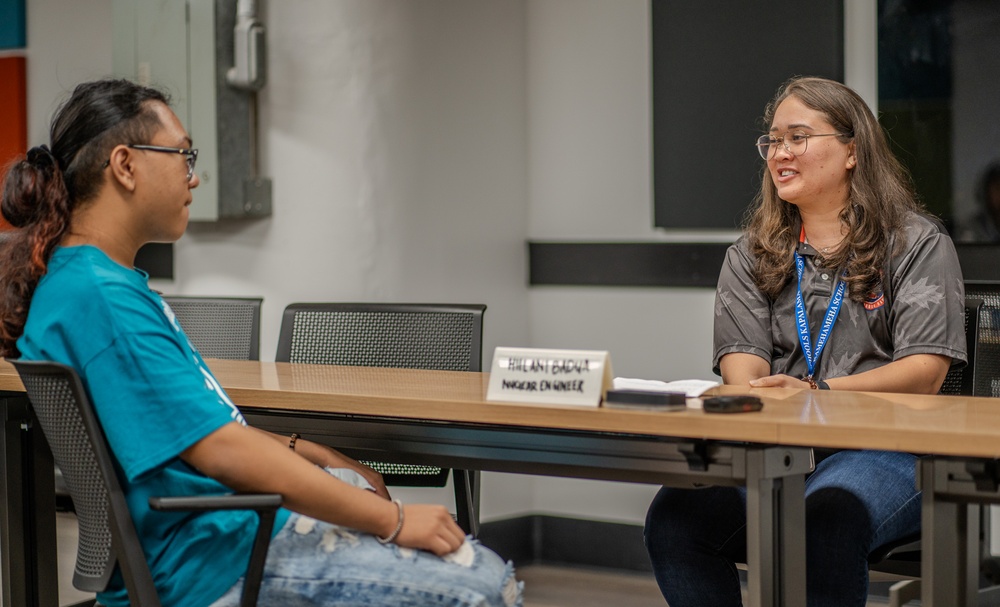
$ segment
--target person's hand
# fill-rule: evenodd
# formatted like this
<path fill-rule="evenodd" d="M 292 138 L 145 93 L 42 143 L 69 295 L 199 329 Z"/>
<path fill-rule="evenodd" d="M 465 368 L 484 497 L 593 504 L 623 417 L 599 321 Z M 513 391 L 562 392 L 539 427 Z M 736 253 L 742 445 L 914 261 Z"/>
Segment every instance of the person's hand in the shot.
<path fill-rule="evenodd" d="M 453 519 L 445 507 L 438 505 L 416 504 L 403 506 L 403 525 L 394 542 L 400 546 L 424 550 L 431 552 L 438 556 L 443 556 L 455 551 L 462 545 L 465 540 L 466 535 Z"/>
<path fill-rule="evenodd" d="M 750 386 L 756 388 L 762 388 L 775 387 L 788 388 L 809 389 L 810 385 L 808 382 L 782 374 L 778 374 L 754 379 L 749 381 Z"/>

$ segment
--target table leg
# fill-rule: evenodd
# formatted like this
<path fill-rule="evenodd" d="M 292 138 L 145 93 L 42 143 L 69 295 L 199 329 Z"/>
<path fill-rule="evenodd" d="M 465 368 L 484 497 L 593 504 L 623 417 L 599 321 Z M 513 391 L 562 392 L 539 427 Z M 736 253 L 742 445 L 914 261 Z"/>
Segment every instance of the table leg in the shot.
<path fill-rule="evenodd" d="M 925 607 L 974 607 L 977 601 L 978 589 L 978 567 L 971 568 L 970 550 L 978 555 L 978 544 L 969 540 L 970 534 L 978 536 L 978 505 L 942 495 L 948 488 L 949 466 L 955 466 L 950 461 L 924 457 L 918 464 L 918 475 L 922 497 L 921 567 L 922 603 Z"/>
<path fill-rule="evenodd" d="M 0 397 L 0 409 L 2 409 L 3 429 L 0 433 L 0 469 L 4 472 L 0 487 L 0 567 L 2 575 L 2 606 L 53 607 L 58 605 L 57 567 L 53 467 L 51 452 L 30 412 L 26 398 L 22 395 L 18 397 Z"/>
<path fill-rule="evenodd" d="M 809 458 L 808 451 L 772 449 L 748 449 L 746 474 L 747 492 L 747 537 L 748 597 L 750 607 L 797 607 L 806 604 L 805 577 L 805 527 L 804 472 L 780 476 L 795 468 L 811 470 L 811 457 L 806 468 L 794 459 Z"/>
<path fill-rule="evenodd" d="M 479 533 L 480 491 L 480 472 L 473 470 L 452 469 L 456 506 L 456 512 L 458 516 L 458 525 L 468 534 L 477 537 Z"/>

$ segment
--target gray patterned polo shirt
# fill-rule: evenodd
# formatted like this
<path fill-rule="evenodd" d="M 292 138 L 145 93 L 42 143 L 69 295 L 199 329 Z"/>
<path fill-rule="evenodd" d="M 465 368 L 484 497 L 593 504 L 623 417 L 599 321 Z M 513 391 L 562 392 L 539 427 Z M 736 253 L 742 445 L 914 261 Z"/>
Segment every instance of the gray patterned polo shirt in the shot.
<path fill-rule="evenodd" d="M 816 379 L 828 379 L 863 372 L 913 354 L 937 354 L 951 357 L 953 365 L 966 363 L 966 347 L 964 329 L 964 285 L 956 251 L 950 238 L 937 223 L 913 212 L 905 221 L 897 237 L 905 238 L 906 248 L 890 262 L 891 283 L 888 292 L 873 294 L 863 303 L 844 298 L 841 310 L 816 367 Z M 756 354 L 770 363 L 771 374 L 786 374 L 799 379 L 807 374 L 807 366 L 798 338 L 795 317 L 796 282 L 795 274 L 773 302 L 756 288 L 751 277 L 753 261 L 742 236 L 728 250 L 718 283 L 715 308 L 713 369 L 719 375 L 719 362 L 725 354 L 736 352 Z M 802 285 L 813 348 L 838 277 L 831 271 L 816 267 L 813 262 L 817 252 L 807 244 L 799 244 L 798 250 L 804 261 Z"/>

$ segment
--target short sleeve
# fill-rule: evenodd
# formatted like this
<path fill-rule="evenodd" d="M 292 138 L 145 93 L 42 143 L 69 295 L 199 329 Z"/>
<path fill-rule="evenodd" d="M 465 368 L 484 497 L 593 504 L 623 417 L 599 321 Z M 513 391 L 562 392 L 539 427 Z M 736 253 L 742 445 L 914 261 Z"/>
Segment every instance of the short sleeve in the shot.
<path fill-rule="evenodd" d="M 155 331 L 123 334 L 85 366 L 84 379 L 113 452 L 130 482 L 134 482 L 142 476 L 167 464 L 186 449 L 229 422 L 242 422 L 242 417 L 207 369 L 203 369 L 196 358 L 187 356 L 184 350 L 166 330 L 159 332 Z"/>
<path fill-rule="evenodd" d="M 720 361 L 724 355 L 735 352 L 755 354 L 771 364 L 772 355 L 771 314 L 770 300 L 755 285 L 752 278 L 753 261 L 745 248 L 745 242 L 742 238 L 728 248 L 719 278 L 714 309 L 713 369 L 716 374 L 720 374 Z"/>
<path fill-rule="evenodd" d="M 964 284 L 956 251 L 950 237 L 939 229 L 926 230 L 919 224 L 910 224 L 905 231 L 909 249 L 893 265 L 891 310 L 889 321 L 894 345 L 893 360 L 916 354 L 936 354 L 950 357 L 954 364 L 964 363 L 967 359 L 964 325 Z"/>

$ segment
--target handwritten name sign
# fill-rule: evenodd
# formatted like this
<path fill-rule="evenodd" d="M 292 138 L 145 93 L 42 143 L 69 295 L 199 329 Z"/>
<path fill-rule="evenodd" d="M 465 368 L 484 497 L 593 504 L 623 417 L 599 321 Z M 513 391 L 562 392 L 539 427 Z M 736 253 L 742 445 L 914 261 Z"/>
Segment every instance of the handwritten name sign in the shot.
<path fill-rule="evenodd" d="M 612 375 L 609 352 L 605 351 L 561 350 L 497 347 L 494 354 L 486 400 L 496 401 L 593 406 L 598 407 L 606 390 L 611 387 Z"/>

